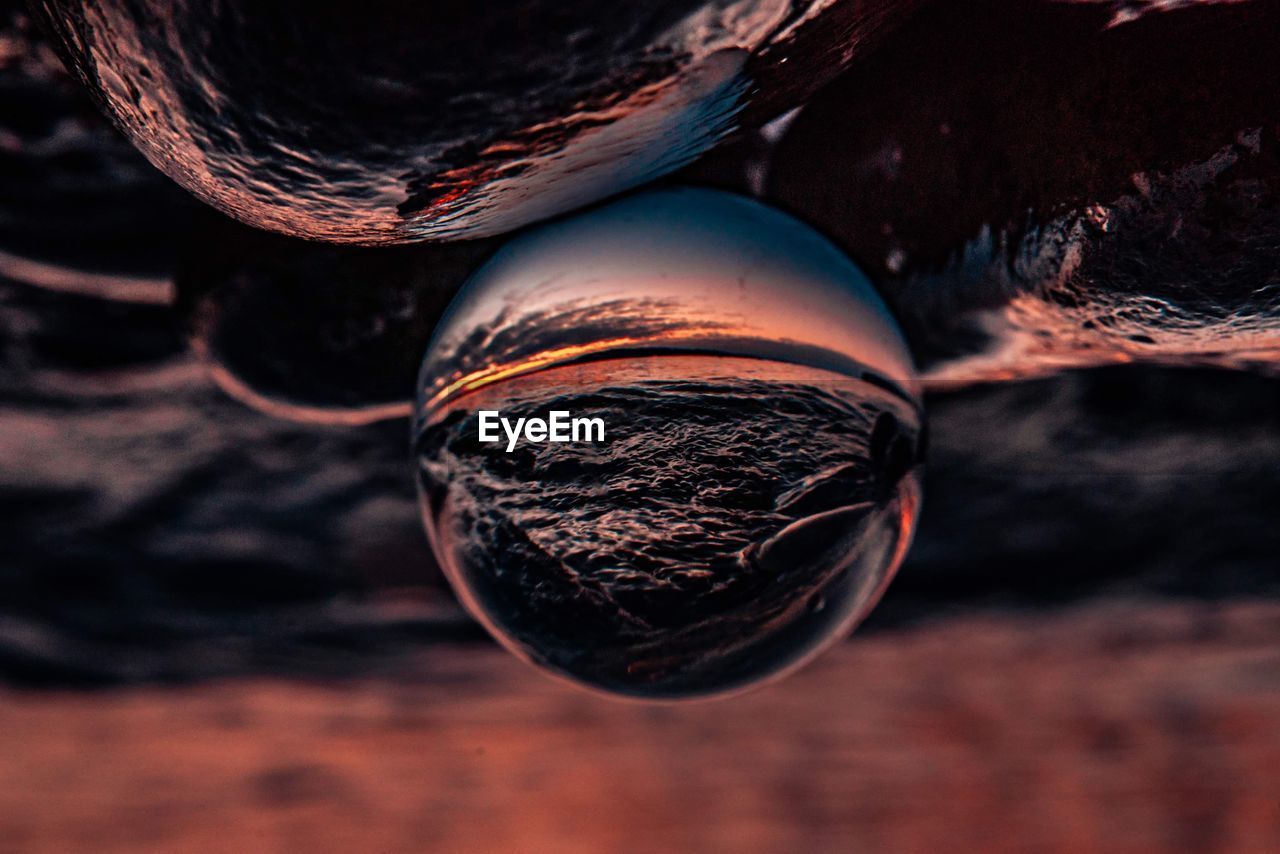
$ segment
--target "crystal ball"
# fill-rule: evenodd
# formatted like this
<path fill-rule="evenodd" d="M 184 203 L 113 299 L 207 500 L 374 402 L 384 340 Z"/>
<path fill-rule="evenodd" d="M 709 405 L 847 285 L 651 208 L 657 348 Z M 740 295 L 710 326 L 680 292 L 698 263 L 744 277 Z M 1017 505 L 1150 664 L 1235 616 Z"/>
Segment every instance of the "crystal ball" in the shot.
<path fill-rule="evenodd" d="M 439 562 L 469 611 L 514 654 L 580 686 L 637 698 L 683 698 L 732 692 L 787 672 L 846 634 L 873 607 L 908 547 L 919 508 L 922 414 L 911 357 L 891 315 L 859 270 L 820 235 L 798 221 L 756 202 L 718 191 L 675 188 L 644 193 L 529 232 L 508 243 L 470 278 L 445 314 L 423 361 L 415 409 L 414 446 L 424 521 Z"/>

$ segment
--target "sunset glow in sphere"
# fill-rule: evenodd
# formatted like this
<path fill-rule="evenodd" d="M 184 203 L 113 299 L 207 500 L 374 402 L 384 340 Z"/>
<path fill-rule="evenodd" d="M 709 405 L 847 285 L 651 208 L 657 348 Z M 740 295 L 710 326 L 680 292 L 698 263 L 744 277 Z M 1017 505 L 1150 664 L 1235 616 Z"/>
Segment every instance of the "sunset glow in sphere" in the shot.
<path fill-rule="evenodd" d="M 677 189 L 645 193 L 512 240 L 472 277 L 449 309 L 423 362 L 414 432 L 424 520 L 445 572 L 471 612 L 516 655 L 591 688 L 650 699 L 695 696 L 737 690 L 793 668 L 851 629 L 872 607 L 908 547 L 918 508 L 921 413 L 911 362 L 893 319 L 857 268 L 810 228 L 755 202 L 715 191 Z"/>

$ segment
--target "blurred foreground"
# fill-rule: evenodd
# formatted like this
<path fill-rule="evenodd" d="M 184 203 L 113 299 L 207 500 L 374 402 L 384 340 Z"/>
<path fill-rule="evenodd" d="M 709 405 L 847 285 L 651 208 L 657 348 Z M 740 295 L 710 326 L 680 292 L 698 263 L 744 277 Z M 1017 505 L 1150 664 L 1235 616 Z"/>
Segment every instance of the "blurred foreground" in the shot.
<path fill-rule="evenodd" d="M 789 680 L 731 702 L 674 707 L 623 704 L 564 689 L 493 648 L 470 646 L 425 649 L 400 677 L 307 684 L 251 677 L 178 689 L 147 687 L 105 693 L 7 693 L 0 704 L 7 759 L 0 766 L 0 849 L 30 851 L 244 850 L 319 851 L 942 851 L 1280 851 L 1280 606 L 1274 602 L 1158 604 L 1127 600 L 1072 609 L 1044 618 L 976 617 L 861 637 L 835 650 Z"/>

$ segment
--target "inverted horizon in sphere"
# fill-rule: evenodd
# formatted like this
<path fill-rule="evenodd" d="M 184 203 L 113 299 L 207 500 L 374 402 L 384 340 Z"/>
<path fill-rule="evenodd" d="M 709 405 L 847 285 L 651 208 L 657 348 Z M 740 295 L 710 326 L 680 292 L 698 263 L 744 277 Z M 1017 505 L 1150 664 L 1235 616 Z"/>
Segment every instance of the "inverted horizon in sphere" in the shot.
<path fill-rule="evenodd" d="M 676 699 L 729 694 L 786 674 L 844 635 L 872 608 L 909 546 L 919 505 L 922 416 L 911 360 L 892 317 L 858 269 L 811 228 L 757 202 L 710 190 L 670 189 L 641 194 L 516 237 L 474 274 L 445 315 L 422 364 L 414 436 L 423 519 L 439 562 L 468 610 L 517 656 L 585 688 L 642 699 Z M 546 435 L 555 418 L 600 428 L 584 435 Z"/>
<path fill-rule="evenodd" d="M 510 241 L 476 272 L 451 305 L 437 329 L 421 374 L 419 396 L 429 404 L 531 370 L 620 351 L 685 350 L 769 358 L 857 376 L 867 372 L 911 395 L 916 389 L 915 373 L 908 347 L 891 313 L 859 269 L 822 236 L 790 216 L 743 197 L 708 189 L 669 188 L 637 194 L 573 218 L 539 227 Z"/>

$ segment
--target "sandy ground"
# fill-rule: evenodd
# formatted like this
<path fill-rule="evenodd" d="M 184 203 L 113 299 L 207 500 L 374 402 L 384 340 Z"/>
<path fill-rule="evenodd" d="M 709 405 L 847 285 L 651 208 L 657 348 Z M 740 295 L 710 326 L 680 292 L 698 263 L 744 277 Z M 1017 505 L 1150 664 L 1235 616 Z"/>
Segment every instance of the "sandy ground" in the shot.
<path fill-rule="evenodd" d="M 257 679 L 91 693 L 10 692 L 0 695 L 0 849 L 7 851 L 619 851 L 1280 851 L 1280 603 L 1162 604 L 1117 601 L 1044 616 L 973 617 L 865 636 L 847 643 L 790 679 L 733 700 L 680 706 L 635 705 L 605 700 L 556 684 L 488 646 L 441 647 L 409 664 L 402 679 L 321 684 Z"/>

